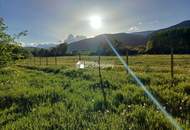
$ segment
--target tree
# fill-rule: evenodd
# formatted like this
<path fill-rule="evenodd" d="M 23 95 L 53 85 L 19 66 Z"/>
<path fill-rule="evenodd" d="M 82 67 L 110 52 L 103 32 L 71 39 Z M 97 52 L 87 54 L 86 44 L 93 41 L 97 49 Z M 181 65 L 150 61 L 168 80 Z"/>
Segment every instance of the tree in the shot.
<path fill-rule="evenodd" d="M 170 53 L 171 48 L 173 48 L 175 53 L 190 53 L 190 36 L 189 38 L 190 32 L 190 28 L 178 28 L 174 29 L 171 29 L 157 32 L 151 36 L 147 43 L 146 50 L 149 53 L 154 53 L 165 54 Z"/>
<path fill-rule="evenodd" d="M 55 47 L 49 48 L 51 49 L 37 48 L 27 48 L 27 50 L 29 50 L 33 55 L 34 56 L 46 57 L 51 56 L 62 56 L 66 55 L 67 47 L 67 43 L 61 43 L 63 44 L 58 45 Z"/>
<path fill-rule="evenodd" d="M 5 66 L 11 63 L 13 63 L 17 60 L 21 58 L 24 58 L 25 56 L 29 56 L 29 52 L 28 52 L 24 50 L 23 49 L 16 41 L 15 43 L 15 38 L 11 36 L 6 33 L 7 26 L 5 24 L 2 17 L 1 19 L 0 17 L 0 67 Z M 21 33 L 20 35 L 22 35 Z"/>
<path fill-rule="evenodd" d="M 138 53 L 138 49 L 139 49 L 138 47 L 135 51 L 134 47 L 130 47 L 126 45 L 128 44 L 124 43 L 123 43 L 118 40 L 112 39 L 112 43 L 114 48 L 118 51 L 120 55 L 125 55 L 128 50 L 128 53 L 131 55 L 137 54 Z M 113 52 L 113 51 L 108 44 L 108 43 L 105 42 L 107 41 L 103 42 L 99 45 L 98 51 L 97 49 L 96 54 L 101 55 L 115 55 Z"/>
<path fill-rule="evenodd" d="M 55 51 L 58 53 L 55 53 L 59 56 L 62 56 L 66 54 L 67 48 L 67 43 L 63 43 L 55 47 Z"/>

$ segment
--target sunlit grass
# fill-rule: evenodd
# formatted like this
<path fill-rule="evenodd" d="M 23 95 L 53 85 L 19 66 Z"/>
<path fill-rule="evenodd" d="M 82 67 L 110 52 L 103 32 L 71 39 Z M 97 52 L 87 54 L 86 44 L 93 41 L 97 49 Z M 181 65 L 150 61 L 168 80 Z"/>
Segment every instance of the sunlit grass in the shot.
<path fill-rule="evenodd" d="M 102 69 L 103 82 L 106 87 L 107 106 L 106 110 L 103 106 L 103 100 L 101 90 L 99 85 L 98 68 L 87 68 L 83 70 L 79 70 L 75 68 L 75 64 L 79 57 L 59 57 L 58 65 L 54 65 L 54 57 L 48 59 L 51 64 L 47 65 L 39 65 L 36 58 L 36 64 L 28 62 L 19 62 L 20 66 L 15 66 L 4 68 L 0 70 L 0 129 L 84 129 L 114 129 L 130 129 L 134 130 L 141 129 L 145 130 L 162 129 L 172 129 L 171 125 L 152 103 L 149 100 L 143 91 L 138 87 L 130 76 L 128 76 L 126 72 L 116 59 L 116 57 L 102 57 L 102 63 L 114 63 L 116 67 Z M 170 112 L 185 129 L 190 129 L 190 110 L 189 112 L 190 104 L 190 73 L 187 72 L 190 70 L 190 64 L 188 60 L 189 56 L 187 55 L 176 55 L 180 60 L 175 62 L 175 79 L 174 86 L 171 88 L 170 67 L 169 55 L 161 56 L 151 56 L 139 56 L 129 57 L 129 66 L 134 70 L 137 75 L 153 94 L 162 104 L 168 112 Z M 89 60 L 97 60 L 97 57 L 84 57 Z M 180 61 L 182 57 L 183 62 Z"/>

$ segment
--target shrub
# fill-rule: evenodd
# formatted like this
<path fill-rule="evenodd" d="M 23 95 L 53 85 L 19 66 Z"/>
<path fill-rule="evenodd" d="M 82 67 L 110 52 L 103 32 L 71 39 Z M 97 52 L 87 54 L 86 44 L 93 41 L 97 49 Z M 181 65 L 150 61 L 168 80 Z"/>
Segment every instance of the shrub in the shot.
<path fill-rule="evenodd" d="M 117 93 L 114 97 L 112 103 L 117 107 L 124 102 L 124 98 L 123 94 L 119 93 Z"/>

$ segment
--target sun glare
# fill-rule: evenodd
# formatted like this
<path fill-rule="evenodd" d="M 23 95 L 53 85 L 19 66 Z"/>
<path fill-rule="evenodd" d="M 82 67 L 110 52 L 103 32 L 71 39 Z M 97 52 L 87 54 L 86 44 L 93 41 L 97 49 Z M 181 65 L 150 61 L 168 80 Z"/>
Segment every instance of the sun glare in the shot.
<path fill-rule="evenodd" d="M 102 26 L 102 18 L 99 16 L 91 16 L 89 19 L 89 23 L 92 28 L 95 29 L 100 29 Z"/>

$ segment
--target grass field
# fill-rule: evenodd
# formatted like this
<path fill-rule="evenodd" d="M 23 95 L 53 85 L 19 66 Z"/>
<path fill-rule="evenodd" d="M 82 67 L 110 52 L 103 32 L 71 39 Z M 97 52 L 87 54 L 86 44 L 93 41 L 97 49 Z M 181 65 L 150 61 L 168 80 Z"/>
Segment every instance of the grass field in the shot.
<path fill-rule="evenodd" d="M 82 70 L 75 68 L 75 65 L 78 60 L 78 57 L 57 57 L 57 62 L 55 65 L 55 57 L 48 58 L 48 65 L 46 62 L 46 58 L 42 58 L 40 64 L 40 58 L 30 59 L 20 61 L 15 65 L 0 69 L 0 129 L 16 129 L 20 130 L 31 129 L 47 129 L 84 130 L 106 130 L 110 129 L 114 130 L 118 129 L 119 130 L 169 130 L 174 129 L 163 115 L 148 98 L 143 91 L 126 72 L 116 57 L 101 57 L 101 64 L 114 64 L 113 68 L 110 67 L 101 69 L 103 80 L 103 84 L 106 94 L 106 102 L 104 102 L 100 86 L 98 72 L 98 68 L 89 67 Z M 174 60 L 174 85 L 171 87 L 170 60 L 170 55 L 145 55 L 143 56 L 133 56 L 129 57 L 129 65 L 135 73 L 164 107 L 179 123 L 184 129 L 190 129 L 190 55 L 175 55 Z M 97 61 L 98 57 L 90 57 L 86 56 L 81 58 L 86 62 L 91 61 Z"/>

